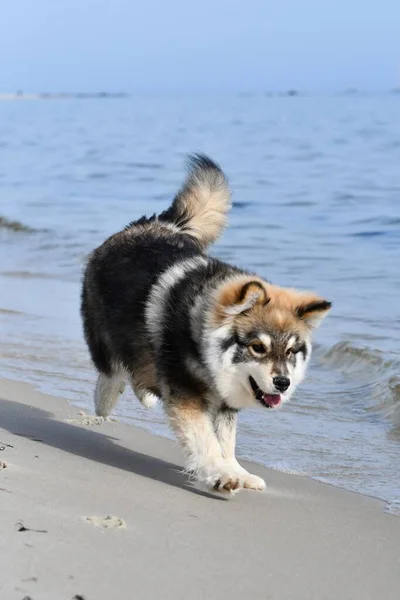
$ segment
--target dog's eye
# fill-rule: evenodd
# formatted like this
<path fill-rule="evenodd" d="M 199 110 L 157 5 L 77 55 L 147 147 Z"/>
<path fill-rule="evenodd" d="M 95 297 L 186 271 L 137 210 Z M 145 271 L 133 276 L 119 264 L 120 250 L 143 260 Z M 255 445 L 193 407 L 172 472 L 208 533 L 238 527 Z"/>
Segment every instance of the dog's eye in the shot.
<path fill-rule="evenodd" d="M 258 356 L 265 355 L 266 353 L 266 349 L 264 345 L 262 343 L 258 342 L 253 342 L 255 343 L 250 344 L 249 348 L 252 353 L 258 355 Z"/>
<path fill-rule="evenodd" d="M 295 347 L 289 348 L 286 352 L 287 357 L 298 354 L 302 349 L 304 347 L 302 346 L 298 347 Z"/>

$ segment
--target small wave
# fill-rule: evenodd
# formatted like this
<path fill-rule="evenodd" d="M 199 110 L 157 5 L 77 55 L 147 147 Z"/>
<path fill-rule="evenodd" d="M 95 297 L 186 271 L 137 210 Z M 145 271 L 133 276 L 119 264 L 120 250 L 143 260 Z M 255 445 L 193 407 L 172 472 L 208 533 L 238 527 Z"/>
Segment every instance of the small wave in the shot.
<path fill-rule="evenodd" d="M 384 511 L 389 514 L 393 515 L 400 516 L 400 499 L 397 499 L 392 501 L 385 504 Z"/>
<path fill-rule="evenodd" d="M 19 221 L 15 220 L 11 220 L 4 217 L 0 216 L 0 229 L 11 230 L 9 231 L 19 232 L 32 233 L 35 229 Z"/>
<path fill-rule="evenodd" d="M 43 279 L 60 279 L 60 277 L 54 274 L 54 275 L 47 273 L 40 272 L 20 271 L 0 271 L 0 275 L 6 277 L 26 279 L 32 278 Z"/>
<path fill-rule="evenodd" d="M 335 194 L 334 195 L 334 200 L 341 202 L 345 202 L 346 203 L 354 201 L 359 201 L 359 197 L 355 194 L 350 192 L 340 192 Z"/>
<path fill-rule="evenodd" d="M 366 225 L 373 224 L 387 226 L 396 226 L 400 224 L 400 218 L 396 217 L 373 216 L 365 218 L 352 220 L 350 223 L 352 225 Z"/>
<path fill-rule="evenodd" d="M 110 177 L 110 174 L 103 172 L 92 172 L 94 173 L 89 173 L 87 176 L 88 179 L 93 179 L 97 180 L 102 179 L 106 179 Z"/>
<path fill-rule="evenodd" d="M 260 178 L 255 180 L 255 184 L 258 186 L 266 186 L 270 187 L 273 185 L 271 181 L 270 180 L 262 179 L 261 180 Z"/>
<path fill-rule="evenodd" d="M 344 394 L 355 399 L 359 398 L 366 410 L 379 411 L 383 418 L 387 419 L 395 428 L 400 427 L 400 379 L 399 374 L 400 362 L 398 358 L 389 358 L 381 351 L 367 347 L 358 347 L 347 341 L 336 344 L 326 352 L 319 355 L 318 360 L 323 364 L 337 369 L 346 377 L 347 385 L 345 390 L 341 389 L 340 394 Z"/>
<path fill-rule="evenodd" d="M 27 313 L 25 313 L 17 310 L 1 308 L 0 306 L 0 316 L 1 314 L 10 315 L 23 315 Z"/>
<path fill-rule="evenodd" d="M 389 218 L 381 219 L 381 222 L 386 225 L 390 226 L 392 225 L 396 225 L 394 226 L 400 225 L 400 218 L 394 217 L 393 218 Z"/>
<path fill-rule="evenodd" d="M 374 231 L 362 231 L 349 234 L 352 237 L 358 237 L 367 238 L 381 236 L 386 234 L 388 232 L 380 230 L 376 230 Z"/>
<path fill-rule="evenodd" d="M 252 202 L 246 201 L 233 201 L 232 206 L 234 208 L 246 208 L 252 205 Z"/>
<path fill-rule="evenodd" d="M 153 170 L 160 170 L 164 168 L 164 165 L 160 163 L 144 162 L 129 162 L 125 164 L 127 167 L 136 169 Z"/>
<path fill-rule="evenodd" d="M 366 347 L 361 347 L 354 345 L 348 341 L 343 341 L 335 344 L 327 351 L 325 353 L 323 357 L 324 362 L 330 362 L 333 366 L 337 366 L 345 368 L 349 368 L 357 364 L 375 365 L 389 368 L 397 364 L 399 360 L 393 359 L 387 359 L 383 352 Z"/>
<path fill-rule="evenodd" d="M 139 183 L 152 183 L 156 181 L 155 177 L 149 176 L 151 175 L 146 176 L 142 175 L 143 176 L 136 177 L 135 181 Z"/>
<path fill-rule="evenodd" d="M 274 229 L 275 230 L 280 230 L 284 228 L 283 225 L 276 224 L 270 223 L 266 224 L 254 223 L 246 223 L 234 224 L 232 223 L 230 227 L 232 229 L 249 230 L 253 231 L 260 230 L 266 230 L 266 229 L 270 230 Z"/>
<path fill-rule="evenodd" d="M 289 207 L 307 207 L 314 206 L 315 202 L 313 201 L 299 200 L 291 200 L 293 201 L 286 202 L 282 204 L 282 206 Z"/>

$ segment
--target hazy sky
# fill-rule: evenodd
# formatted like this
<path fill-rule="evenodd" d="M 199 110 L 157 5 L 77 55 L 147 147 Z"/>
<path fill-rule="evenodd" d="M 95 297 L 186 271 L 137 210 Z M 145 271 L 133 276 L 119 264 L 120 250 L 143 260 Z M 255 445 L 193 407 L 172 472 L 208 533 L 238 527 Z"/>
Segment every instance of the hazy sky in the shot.
<path fill-rule="evenodd" d="M 260 91 L 294 87 L 309 90 L 333 90 L 352 86 L 371 89 L 387 89 L 400 85 L 400 0 L 141 0 L 2 0 L 0 6 L 0 90 L 69 91 L 123 90 L 132 91 Z"/>

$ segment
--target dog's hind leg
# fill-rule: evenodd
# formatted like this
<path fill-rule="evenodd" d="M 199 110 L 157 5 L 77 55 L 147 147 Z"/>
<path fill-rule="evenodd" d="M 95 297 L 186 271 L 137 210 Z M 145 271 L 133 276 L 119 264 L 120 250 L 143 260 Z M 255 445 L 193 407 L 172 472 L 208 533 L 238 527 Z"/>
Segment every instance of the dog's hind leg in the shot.
<path fill-rule="evenodd" d="M 149 409 L 154 407 L 159 403 L 160 398 L 150 390 L 142 387 L 138 385 L 137 386 L 133 380 L 131 384 L 134 393 L 144 407 Z"/>
<path fill-rule="evenodd" d="M 148 354 L 144 353 L 143 352 L 140 363 L 135 364 L 134 369 L 134 373 L 131 377 L 131 385 L 134 393 L 144 407 L 148 408 L 152 408 L 157 404 L 160 399 L 160 393 L 158 388 L 155 367 Z"/>
<path fill-rule="evenodd" d="M 125 388 L 125 384 L 123 376 L 123 372 L 119 370 L 110 375 L 106 375 L 103 373 L 99 373 L 99 374 L 95 390 L 95 411 L 98 416 L 107 417 L 116 405 Z"/>

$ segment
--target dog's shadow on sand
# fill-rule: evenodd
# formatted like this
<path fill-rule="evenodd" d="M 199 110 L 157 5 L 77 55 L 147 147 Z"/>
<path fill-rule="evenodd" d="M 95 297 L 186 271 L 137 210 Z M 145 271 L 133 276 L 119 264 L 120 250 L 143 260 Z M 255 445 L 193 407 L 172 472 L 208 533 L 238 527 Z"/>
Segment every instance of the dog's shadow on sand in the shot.
<path fill-rule="evenodd" d="M 190 492 L 197 495 L 216 500 L 225 500 L 225 498 L 197 489 L 191 485 L 187 477 L 179 466 L 158 458 L 146 455 L 118 444 L 118 439 L 85 427 L 53 419 L 53 413 L 14 401 L 0 399 L 0 427 L 15 435 L 21 436 L 87 459 L 140 475 Z"/>

